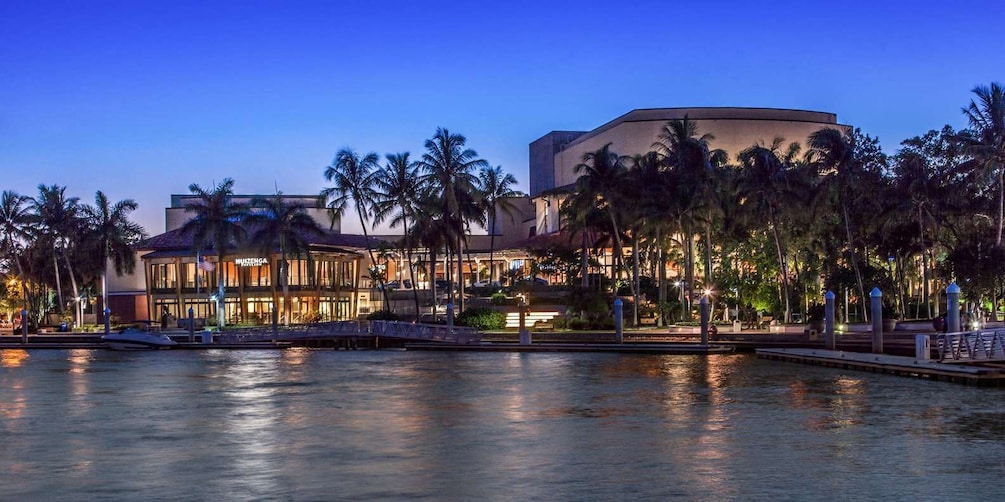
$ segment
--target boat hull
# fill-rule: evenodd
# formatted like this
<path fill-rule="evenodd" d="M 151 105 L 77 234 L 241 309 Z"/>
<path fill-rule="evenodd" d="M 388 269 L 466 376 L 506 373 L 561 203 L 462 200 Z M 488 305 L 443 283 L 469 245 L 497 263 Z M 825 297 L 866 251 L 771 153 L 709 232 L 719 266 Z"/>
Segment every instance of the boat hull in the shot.
<path fill-rule="evenodd" d="M 107 344 L 110 349 L 117 350 L 154 350 L 169 349 L 178 344 L 165 335 L 142 332 L 122 332 L 124 333 L 113 334 L 102 336 L 102 340 Z"/>

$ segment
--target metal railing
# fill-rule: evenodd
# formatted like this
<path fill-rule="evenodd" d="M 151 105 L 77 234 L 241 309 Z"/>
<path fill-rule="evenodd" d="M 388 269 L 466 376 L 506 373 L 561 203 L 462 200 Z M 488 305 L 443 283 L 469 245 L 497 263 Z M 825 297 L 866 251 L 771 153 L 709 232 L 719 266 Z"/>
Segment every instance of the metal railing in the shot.
<path fill-rule="evenodd" d="M 393 321 L 370 321 L 370 331 L 372 335 L 428 341 L 436 341 L 463 344 L 480 343 L 482 334 L 474 328 L 430 324 L 412 323 Z"/>
<path fill-rule="evenodd" d="M 356 336 L 368 334 L 364 324 L 358 321 L 334 321 L 317 323 L 287 326 L 280 326 L 275 333 L 271 327 L 259 327 L 236 330 L 230 330 L 217 335 L 217 340 L 226 343 L 233 343 L 263 341 L 286 341 L 343 336 Z"/>
<path fill-rule="evenodd" d="M 936 347 L 938 351 L 940 362 L 947 361 L 1005 361 L 1005 329 L 939 334 L 936 336 Z"/>

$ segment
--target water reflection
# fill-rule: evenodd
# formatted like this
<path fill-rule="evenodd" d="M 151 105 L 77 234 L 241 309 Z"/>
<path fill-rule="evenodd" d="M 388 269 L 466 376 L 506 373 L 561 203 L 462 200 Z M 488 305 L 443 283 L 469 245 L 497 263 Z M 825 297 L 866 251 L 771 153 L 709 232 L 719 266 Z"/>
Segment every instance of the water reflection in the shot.
<path fill-rule="evenodd" d="M 391 351 L 218 351 L 141 353 L 37 351 L 0 370 L 0 466 L 0 487 L 6 499 L 123 499 L 142 492 L 147 499 L 308 499 L 604 500 L 613 499 L 811 499 L 838 493 L 850 499 L 948 499 L 957 493 L 952 489 L 1002 472 L 1005 443 L 1002 391 L 774 363 L 740 355 L 706 357 L 605 354 L 450 354 Z M 982 485 L 982 498 L 1005 498 L 1005 488 Z"/>
<path fill-rule="evenodd" d="M 20 349 L 0 349 L 0 367 L 11 368 L 21 367 L 30 357 L 28 351 Z"/>

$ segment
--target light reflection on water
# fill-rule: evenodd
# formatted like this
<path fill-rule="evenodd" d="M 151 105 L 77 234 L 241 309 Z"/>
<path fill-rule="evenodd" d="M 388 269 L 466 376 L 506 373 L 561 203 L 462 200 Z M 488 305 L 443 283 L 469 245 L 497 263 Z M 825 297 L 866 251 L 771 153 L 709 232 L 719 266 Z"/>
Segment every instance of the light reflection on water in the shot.
<path fill-rule="evenodd" d="M 1005 408 L 1000 404 L 1003 391 L 764 361 L 748 356 L 659 356 L 604 354 L 419 353 L 395 351 L 173 351 L 149 353 L 94 351 L 0 351 L 0 445 L 0 499 L 121 500 L 234 499 L 345 500 L 422 498 L 460 500 L 710 499 L 714 500 L 934 498 L 960 497 L 959 487 L 980 483 L 982 500 L 1005 498 L 1005 488 L 986 480 L 1005 474 Z"/>

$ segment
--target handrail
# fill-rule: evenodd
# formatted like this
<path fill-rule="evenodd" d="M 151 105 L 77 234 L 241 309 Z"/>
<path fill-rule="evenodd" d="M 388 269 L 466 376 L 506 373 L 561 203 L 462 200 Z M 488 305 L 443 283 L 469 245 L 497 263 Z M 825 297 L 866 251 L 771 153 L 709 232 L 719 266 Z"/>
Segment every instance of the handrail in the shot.
<path fill-rule="evenodd" d="M 937 334 L 936 343 L 940 362 L 947 361 L 1005 361 L 1005 329 L 996 329 L 965 332 Z"/>

